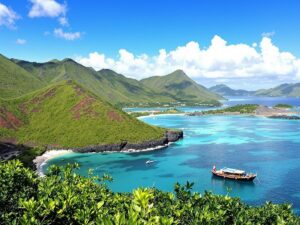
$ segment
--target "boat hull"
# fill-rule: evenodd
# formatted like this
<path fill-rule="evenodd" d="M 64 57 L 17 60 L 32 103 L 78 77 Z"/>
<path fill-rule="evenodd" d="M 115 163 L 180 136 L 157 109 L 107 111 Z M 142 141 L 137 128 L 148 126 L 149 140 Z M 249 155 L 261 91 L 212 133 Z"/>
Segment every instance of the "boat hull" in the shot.
<path fill-rule="evenodd" d="M 256 177 L 256 175 L 252 174 L 254 175 L 247 175 L 243 176 L 231 174 L 220 173 L 217 171 L 213 171 L 212 169 L 212 173 L 214 176 L 226 179 L 241 181 L 253 181 Z"/>

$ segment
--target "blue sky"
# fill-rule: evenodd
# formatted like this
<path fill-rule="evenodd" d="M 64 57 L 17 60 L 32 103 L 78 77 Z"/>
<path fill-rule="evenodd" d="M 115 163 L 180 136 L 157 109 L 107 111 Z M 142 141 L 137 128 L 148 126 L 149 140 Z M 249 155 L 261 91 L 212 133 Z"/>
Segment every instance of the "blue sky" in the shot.
<path fill-rule="evenodd" d="M 300 72 L 300 43 L 300 1 L 282 0 L 186 0 L 182 1 L 154 0 L 149 1 L 135 0 L 122 1 L 110 0 L 103 1 L 89 0 L 82 1 L 68 0 L 0 0 L 0 53 L 10 57 L 25 59 L 33 61 L 46 61 L 55 58 L 60 59 L 70 57 L 86 65 L 93 66 L 96 70 L 105 67 L 109 67 L 127 75 L 138 79 L 149 76 L 151 71 L 158 73 L 167 73 L 176 68 L 188 70 L 188 74 L 198 81 L 208 85 L 222 82 L 231 84 L 235 87 L 247 85 L 248 80 L 265 82 L 265 86 L 270 86 L 283 82 L 293 82 L 298 81 Z M 218 51 L 203 52 L 212 46 L 212 40 L 225 40 L 227 45 L 234 45 L 243 44 L 256 50 L 258 55 L 254 54 L 251 49 L 237 48 L 236 57 L 245 57 L 241 63 L 234 58 L 227 60 L 226 55 L 230 55 L 231 49 L 223 50 L 222 60 L 215 56 L 208 62 L 209 68 L 194 62 L 212 54 L 218 54 Z M 258 57 L 263 58 L 261 44 L 265 37 L 264 46 L 272 51 L 272 46 L 278 48 L 280 53 L 285 52 L 292 54 L 295 59 L 288 58 L 289 62 L 274 70 L 270 69 L 273 65 L 264 65 L 271 60 L 266 59 L 258 70 Z M 184 55 L 174 57 L 179 46 L 185 47 L 187 52 L 183 53 L 189 56 L 189 52 L 195 50 L 195 57 L 189 60 L 183 60 Z M 166 53 L 165 61 L 161 64 L 156 62 L 162 48 Z M 9 11 L 14 13 L 13 17 L 4 16 L 3 6 L 1 15 L 1 5 L 6 7 Z M 251 55 L 252 64 L 257 63 L 250 71 L 245 71 Z M 278 55 L 278 61 L 285 61 L 285 55 Z M 199 47 L 197 54 L 197 45 L 192 45 L 187 49 L 187 43 L 197 43 Z M 236 66 L 243 63 L 243 69 Z M 294 67 L 284 68 L 288 64 Z M 275 59 L 271 62 L 278 65 Z M 234 68 L 232 72 L 227 68 Z"/>

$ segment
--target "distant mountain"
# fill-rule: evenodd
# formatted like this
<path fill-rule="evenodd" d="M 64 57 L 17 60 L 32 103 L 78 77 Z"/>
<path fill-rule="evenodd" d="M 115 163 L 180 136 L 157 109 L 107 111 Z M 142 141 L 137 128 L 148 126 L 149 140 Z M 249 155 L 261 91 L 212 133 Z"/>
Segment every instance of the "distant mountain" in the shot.
<path fill-rule="evenodd" d="M 148 125 L 134 118 L 122 111 L 117 109 L 97 96 L 72 81 L 63 81 L 55 84 L 19 98 L 10 100 L 0 100 L 0 140 L 24 144 L 31 146 L 41 146 L 48 145 L 57 148 L 69 148 L 116 143 L 120 143 L 126 141 L 133 143 L 163 138 L 165 131 L 164 129 Z"/>
<path fill-rule="evenodd" d="M 236 90 L 231 88 L 226 85 L 222 84 L 214 86 L 210 88 L 209 89 L 209 90 L 220 95 L 225 96 L 250 96 L 255 94 L 255 91 L 249 91 L 240 89 Z"/>
<path fill-rule="evenodd" d="M 15 62 L 42 81 L 49 84 L 64 80 L 73 80 L 105 100 L 113 104 L 132 103 L 158 102 L 159 101 L 166 102 L 174 100 L 164 96 L 158 95 L 138 81 L 133 79 L 128 78 L 111 70 L 102 70 L 98 72 L 91 68 L 84 67 L 71 59 L 67 59 L 60 61 L 52 61 L 44 63 L 37 63 L 17 60 Z"/>
<path fill-rule="evenodd" d="M 223 98 L 213 93 L 212 93 L 204 87 L 196 83 L 181 71 L 177 71 L 167 76 L 169 86 L 165 89 L 158 88 L 154 85 L 149 85 L 147 79 L 140 81 L 126 77 L 111 70 L 107 69 L 96 71 L 94 69 L 85 67 L 70 59 L 65 59 L 61 61 L 54 60 L 44 63 L 37 63 L 14 59 L 13 61 L 42 82 L 49 84 L 64 80 L 73 80 L 105 100 L 116 105 L 136 105 L 148 103 L 151 104 L 184 102 L 193 103 L 199 103 L 218 104 L 218 100 Z M 171 86 L 173 82 L 175 86 Z"/>
<path fill-rule="evenodd" d="M 283 84 L 276 87 L 270 89 L 266 89 L 258 90 L 255 94 L 255 95 L 260 96 L 281 97 L 279 96 L 290 97 L 300 97 L 300 83 L 297 83 L 293 84 Z"/>
<path fill-rule="evenodd" d="M 177 70 L 172 73 L 164 76 L 156 76 L 148 78 L 141 80 L 141 83 L 158 93 L 168 96 L 171 96 L 178 101 L 185 102 L 196 102 L 205 104 L 215 103 L 219 100 L 223 99 L 223 97 L 219 95 L 212 92 L 203 86 L 197 83 L 190 78 L 181 70 Z"/>
<path fill-rule="evenodd" d="M 0 98 L 11 98 L 20 96 L 24 94 L 42 87 L 43 83 L 38 79 L 18 65 L 11 61 L 7 58 L 0 54 Z"/>

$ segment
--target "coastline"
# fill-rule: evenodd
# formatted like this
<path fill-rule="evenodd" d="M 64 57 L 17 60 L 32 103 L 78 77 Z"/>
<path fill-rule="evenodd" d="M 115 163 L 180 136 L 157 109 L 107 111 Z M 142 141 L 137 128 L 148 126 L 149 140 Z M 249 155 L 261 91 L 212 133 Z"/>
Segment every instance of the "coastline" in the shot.
<path fill-rule="evenodd" d="M 48 161 L 59 156 L 72 153 L 76 153 L 72 150 L 48 150 L 43 154 L 39 156 L 36 157 L 33 161 L 36 166 L 36 170 L 37 170 L 39 176 L 42 177 L 46 175 L 43 172 L 43 167 L 47 162 Z M 166 144 L 154 147 L 147 148 L 138 150 L 134 149 L 123 150 L 119 151 L 113 151 L 93 152 L 87 152 L 90 153 L 101 153 L 99 154 L 106 153 L 131 153 L 146 152 L 161 149 L 165 148 L 174 143 L 176 142 L 170 142 Z M 81 152 L 76 152 L 79 153 Z"/>
<path fill-rule="evenodd" d="M 89 146 L 81 148 L 64 149 L 58 150 L 60 149 L 48 149 L 45 153 L 40 156 L 37 156 L 33 161 L 36 167 L 39 176 L 44 176 L 43 170 L 43 166 L 47 163 L 47 161 L 58 156 L 71 153 L 113 153 L 120 152 L 127 153 L 142 152 L 151 151 L 168 147 L 171 144 L 177 141 L 183 137 L 183 131 L 177 131 L 167 130 L 164 138 L 157 140 L 152 140 L 144 142 L 134 144 L 126 142 L 115 144 L 110 144 L 94 146 Z"/>
<path fill-rule="evenodd" d="M 136 117 L 139 119 L 150 117 L 154 117 L 165 116 L 169 116 L 173 115 L 180 116 L 184 116 L 187 114 L 183 112 L 184 113 L 174 113 L 162 114 L 164 113 L 151 115 L 142 116 Z"/>
<path fill-rule="evenodd" d="M 36 157 L 33 161 L 36 166 L 38 174 L 41 177 L 45 176 L 45 175 L 42 170 L 44 165 L 51 159 L 61 155 L 68 154 L 74 152 L 71 150 L 49 150 L 47 151 L 41 155 Z"/>

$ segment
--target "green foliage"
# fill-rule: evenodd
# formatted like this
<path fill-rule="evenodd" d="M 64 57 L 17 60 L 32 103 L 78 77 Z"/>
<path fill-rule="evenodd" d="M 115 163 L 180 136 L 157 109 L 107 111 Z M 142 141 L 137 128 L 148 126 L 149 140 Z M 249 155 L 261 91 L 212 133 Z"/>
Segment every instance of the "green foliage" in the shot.
<path fill-rule="evenodd" d="M 272 107 L 279 108 L 289 109 L 293 108 L 293 106 L 288 104 L 277 104 L 274 106 Z"/>
<path fill-rule="evenodd" d="M 131 193 L 114 193 L 105 184 L 111 180 L 110 176 L 101 177 L 93 176 L 91 172 L 88 178 L 73 173 L 78 167 L 77 163 L 64 168 L 52 166 L 47 176 L 43 178 L 37 178 L 36 173 L 23 167 L 19 161 L 11 161 L 0 164 L 0 224 L 101 224 L 105 225 L 160 224 L 168 225 L 173 224 L 267 224 L 300 224 L 299 218 L 292 213 L 291 205 L 276 205 L 268 202 L 262 206 L 252 207 L 243 203 L 237 198 L 215 195 L 206 191 L 203 195 L 192 192 L 193 183 L 188 183 L 183 186 L 177 183 L 173 193 L 160 191 L 153 188 L 138 188 Z"/>
<path fill-rule="evenodd" d="M 203 86 L 198 84 L 190 78 L 181 70 L 178 70 L 166 76 L 156 76 L 148 78 L 141 80 L 144 85 L 154 90 L 159 93 L 172 95 L 177 101 L 184 102 L 195 102 L 205 104 L 217 104 L 219 100 L 224 98 L 210 91 Z"/>
<path fill-rule="evenodd" d="M 254 113 L 258 106 L 259 105 L 253 104 L 244 104 L 242 105 L 237 105 L 230 107 L 225 108 L 223 109 L 213 110 L 203 111 L 202 114 L 220 114 L 231 113 L 248 114 Z"/>
<path fill-rule="evenodd" d="M 43 83 L 25 70 L 21 67 L 12 62 L 8 59 L 0 54 L 0 98 L 11 98 L 20 96 L 24 94 L 42 87 Z"/>
<path fill-rule="evenodd" d="M 42 155 L 46 150 L 45 148 L 41 147 L 36 147 L 32 148 L 32 147 L 23 146 L 23 148 L 20 154 L 16 158 L 20 160 L 24 165 L 25 166 L 34 169 L 36 168 L 34 163 L 33 162 L 34 159 L 38 156 Z"/>
<path fill-rule="evenodd" d="M 0 106 L 13 113 L 16 117 L 22 121 L 20 126 L 15 129 L 11 129 L 6 133 L 7 129 L 1 129 L 0 133 L 3 138 L 16 138 L 19 143 L 25 144 L 29 143 L 35 146 L 41 146 L 48 145 L 57 148 L 66 148 L 81 147 L 105 144 L 119 143 L 125 140 L 131 143 L 135 143 L 162 138 L 164 135 L 165 129 L 149 125 L 130 116 L 126 113 L 117 109 L 108 103 L 100 99 L 95 95 L 87 91 L 73 82 L 69 81 L 64 81 L 23 97 L 0 103 Z"/>
<path fill-rule="evenodd" d="M 161 93 L 161 90 L 149 87 L 142 82 L 134 79 L 128 78 L 111 70 L 107 69 L 96 71 L 91 68 L 87 68 L 77 63 L 71 59 L 66 59 L 61 61 L 52 61 L 44 63 L 37 63 L 15 60 L 17 64 L 39 79 L 48 84 L 64 80 L 71 80 L 75 81 L 81 85 L 86 89 L 92 92 L 103 99 L 119 107 L 148 105 L 151 106 L 161 106 L 162 104 L 169 103 L 174 104 L 180 100 L 188 104 L 203 103 L 211 104 L 215 105 L 219 104 L 218 97 L 203 87 L 197 84 L 185 75 L 189 82 L 193 82 L 193 88 L 188 88 L 188 91 L 184 91 L 177 93 L 170 89 Z M 174 76 L 175 88 L 182 88 L 182 85 L 176 83 L 178 78 Z M 198 98 L 193 98 L 195 94 Z"/>

